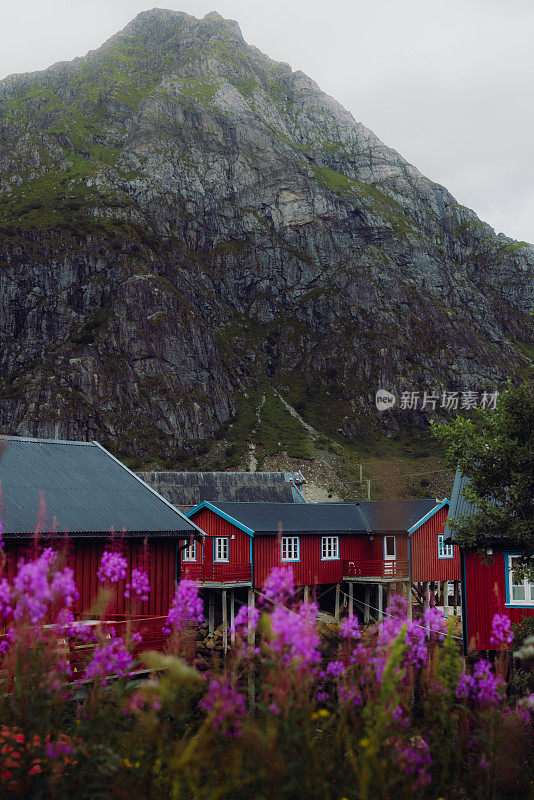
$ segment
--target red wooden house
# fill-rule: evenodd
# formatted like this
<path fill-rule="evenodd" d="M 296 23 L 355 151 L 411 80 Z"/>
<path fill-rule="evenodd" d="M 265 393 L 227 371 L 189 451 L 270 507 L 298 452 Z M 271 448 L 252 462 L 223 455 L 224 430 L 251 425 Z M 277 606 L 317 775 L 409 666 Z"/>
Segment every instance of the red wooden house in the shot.
<path fill-rule="evenodd" d="M 409 529 L 410 573 L 411 582 L 419 587 L 420 593 L 427 599 L 430 595 L 437 600 L 436 604 L 447 607 L 449 603 L 449 589 L 453 589 L 454 606 L 457 607 L 458 603 L 461 574 L 460 551 L 458 546 L 445 541 L 445 528 L 450 500 L 445 499 L 435 503 L 428 513 Z"/>
<path fill-rule="evenodd" d="M 149 575 L 151 586 L 149 600 L 135 608 L 136 616 L 164 618 L 174 596 L 177 577 L 177 550 L 184 540 L 202 539 L 203 534 L 194 524 L 96 442 L 74 442 L 17 437 L 0 436 L 0 446 L 4 446 L 0 459 L 0 487 L 2 493 L 0 507 L 6 558 L 5 570 L 10 579 L 15 575 L 19 559 L 33 555 L 37 532 L 40 545 L 53 545 L 64 552 L 67 563 L 74 571 L 79 597 L 75 610 L 80 617 L 88 615 L 99 589 L 97 573 L 102 554 L 113 538 L 116 546 L 120 547 L 128 562 L 127 579 L 117 583 L 109 614 L 115 618 L 128 616 L 134 611 L 132 601 L 124 599 L 124 589 L 134 567 L 143 566 Z"/>
<path fill-rule="evenodd" d="M 514 568 L 520 553 L 511 545 L 509 540 L 504 536 L 488 537 L 486 547 L 481 550 L 461 549 L 463 635 L 465 652 L 485 650 L 491 650 L 490 636 L 493 617 L 496 613 L 507 615 L 513 624 L 534 615 L 534 584 L 515 573 Z M 469 481 L 458 471 L 456 475 L 451 500 L 449 519 L 469 517 L 474 511 L 474 507 L 463 498 L 463 491 Z M 454 535 L 452 527 L 448 523 L 445 530 L 445 542 L 453 542 Z"/>

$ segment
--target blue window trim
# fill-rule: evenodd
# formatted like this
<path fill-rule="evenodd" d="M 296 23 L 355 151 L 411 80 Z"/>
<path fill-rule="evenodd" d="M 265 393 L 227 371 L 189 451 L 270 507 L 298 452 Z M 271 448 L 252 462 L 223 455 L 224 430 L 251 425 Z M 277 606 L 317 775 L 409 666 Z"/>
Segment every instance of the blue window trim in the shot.
<path fill-rule="evenodd" d="M 321 561 L 336 561 L 340 560 L 339 536 L 326 535 L 321 537 Z M 327 557 L 323 558 L 322 554 L 323 550 L 323 540 L 328 538 L 333 539 L 337 539 L 338 544 L 337 547 L 338 554 L 337 557 Z M 299 548 L 299 556 L 300 554 L 300 546 Z"/>
<path fill-rule="evenodd" d="M 397 545 L 396 536 L 388 535 L 389 536 L 384 535 L 383 540 L 383 561 L 393 561 L 397 560 Z M 386 552 L 386 538 L 394 538 L 395 552 L 393 557 L 387 557 Z"/>
<path fill-rule="evenodd" d="M 453 545 L 450 543 L 445 543 L 444 538 L 444 533 L 440 534 L 437 534 L 437 556 L 439 560 L 454 559 L 454 554 Z M 442 544 L 444 551 L 449 545 L 452 551 L 450 555 L 440 555 L 440 549 L 439 545 L 440 541 L 440 537 L 442 540 Z"/>
<path fill-rule="evenodd" d="M 283 563 L 296 563 L 301 561 L 300 536 L 288 535 L 284 535 L 280 537 L 280 561 Z M 298 547 L 298 558 L 287 559 L 282 558 L 282 539 L 296 539 Z"/>
<path fill-rule="evenodd" d="M 186 559 L 185 556 L 185 550 L 182 551 L 182 562 L 186 564 L 189 563 L 196 563 L 197 559 L 197 543 L 195 539 L 192 543 L 191 541 L 186 539 L 183 543 L 186 544 L 193 544 L 194 546 L 194 558 L 192 559 Z"/>
<path fill-rule="evenodd" d="M 450 503 L 449 499 L 445 498 L 435 506 L 423 517 L 418 521 L 408 530 L 408 534 L 410 535 L 414 532 L 436 513 L 442 508 L 446 505 L 450 507 Z"/>
<path fill-rule="evenodd" d="M 187 518 L 189 519 L 201 510 L 206 508 L 212 511 L 220 517 L 224 519 L 250 536 L 254 536 L 254 531 L 238 521 L 234 518 L 218 509 L 214 504 L 208 501 L 203 501 L 187 513 Z"/>
<path fill-rule="evenodd" d="M 518 603 L 518 601 L 512 601 L 510 597 L 510 581 L 509 558 L 511 556 L 518 556 L 521 554 L 516 551 L 503 551 L 505 576 L 505 607 L 513 609 L 530 609 L 534 608 L 534 601 L 531 601 L 523 603 Z"/>
<path fill-rule="evenodd" d="M 214 536 L 213 539 L 213 563 L 230 563 L 229 537 L 228 536 Z M 228 558 L 224 559 L 219 559 L 216 557 L 217 553 L 217 541 L 222 539 L 226 539 L 227 545 Z"/>

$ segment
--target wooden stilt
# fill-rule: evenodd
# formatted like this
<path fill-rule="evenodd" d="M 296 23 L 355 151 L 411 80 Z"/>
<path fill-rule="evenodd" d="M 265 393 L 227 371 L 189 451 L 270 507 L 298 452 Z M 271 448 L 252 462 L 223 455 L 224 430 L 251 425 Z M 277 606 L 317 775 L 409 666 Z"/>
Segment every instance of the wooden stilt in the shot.
<path fill-rule="evenodd" d="M 339 621 L 340 615 L 340 583 L 336 584 L 335 595 L 335 619 Z"/>
<path fill-rule="evenodd" d="M 214 632 L 214 594 L 212 590 L 208 590 L 208 631 L 210 636 L 213 636 Z"/>
<path fill-rule="evenodd" d="M 249 588 L 248 593 L 248 609 L 254 609 L 255 603 L 255 597 L 253 588 Z M 249 627 L 248 632 L 248 645 L 253 647 L 255 640 L 255 631 Z"/>
<path fill-rule="evenodd" d="M 353 598 L 354 594 L 354 585 L 351 581 L 349 584 L 349 598 L 348 605 L 349 617 L 351 618 L 353 617 L 354 609 L 354 602 Z"/>
<path fill-rule="evenodd" d="M 221 594 L 222 610 L 222 619 L 223 641 L 223 649 L 225 656 L 228 648 L 228 634 L 227 611 L 227 590 L 223 589 Z"/>
<path fill-rule="evenodd" d="M 379 621 L 383 621 L 383 587 L 382 583 L 378 583 L 378 613 Z"/>
<path fill-rule="evenodd" d="M 307 603 L 309 602 L 309 587 L 310 586 L 306 585 L 304 587 L 304 593 L 303 598 L 304 596 L 304 602 Z"/>
<path fill-rule="evenodd" d="M 230 593 L 230 621 L 231 637 L 231 641 L 232 647 L 235 646 L 236 638 L 234 627 L 235 613 L 235 590 L 231 588 Z"/>
<path fill-rule="evenodd" d="M 364 624 L 368 624 L 370 620 L 370 585 L 366 583 L 365 588 L 364 613 Z"/>
<path fill-rule="evenodd" d="M 424 597 L 423 605 L 425 611 L 429 606 L 429 583 L 430 582 L 427 581 L 423 582 L 423 599 Z"/>
<path fill-rule="evenodd" d="M 443 585 L 443 602 L 444 612 L 445 616 L 448 612 L 444 609 L 448 609 L 449 587 L 449 582 L 444 580 Z"/>
<path fill-rule="evenodd" d="M 407 606 L 408 620 L 412 621 L 413 617 L 412 596 L 412 587 L 410 582 L 408 581 L 406 585 L 407 602 Z"/>
<path fill-rule="evenodd" d="M 459 586 L 459 582 L 456 579 L 454 582 L 454 615 L 457 615 L 458 607 Z"/>

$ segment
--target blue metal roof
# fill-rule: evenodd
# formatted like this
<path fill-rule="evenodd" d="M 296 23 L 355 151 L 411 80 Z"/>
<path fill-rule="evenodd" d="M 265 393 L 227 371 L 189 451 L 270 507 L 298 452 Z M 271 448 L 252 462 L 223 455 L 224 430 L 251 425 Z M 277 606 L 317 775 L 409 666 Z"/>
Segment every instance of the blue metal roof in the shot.
<path fill-rule="evenodd" d="M 238 523 L 238 527 L 256 535 L 278 533 L 280 529 L 285 533 L 367 533 L 368 530 L 357 503 L 275 503 L 263 502 L 257 503 L 212 501 L 199 505 L 188 514 L 192 516 L 203 507 L 208 507 L 219 513 L 225 518 Z"/>
<path fill-rule="evenodd" d="M 200 530 L 180 512 L 96 442 L 75 442 L 4 436 L 0 435 L 0 443 L 4 448 L 0 455 L 0 485 L 4 509 L 2 519 L 4 535 L 27 535 L 33 533 L 39 519 L 40 500 L 43 496 L 46 511 L 42 526 L 43 532 L 66 531 L 71 535 L 108 535 L 111 529 L 135 535 L 171 535 L 177 532 L 202 535 Z"/>

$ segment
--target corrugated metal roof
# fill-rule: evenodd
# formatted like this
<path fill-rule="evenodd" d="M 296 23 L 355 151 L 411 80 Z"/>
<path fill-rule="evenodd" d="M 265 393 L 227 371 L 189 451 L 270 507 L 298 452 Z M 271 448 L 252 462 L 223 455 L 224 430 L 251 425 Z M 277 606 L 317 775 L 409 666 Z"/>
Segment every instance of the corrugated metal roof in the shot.
<path fill-rule="evenodd" d="M 247 503 L 214 501 L 209 504 L 225 515 L 234 519 L 257 534 L 268 534 L 277 533 L 280 528 L 286 533 L 315 533 L 320 532 L 343 533 L 367 533 L 365 522 L 356 503 L 306 503 L 302 504 L 280 503 Z"/>
<path fill-rule="evenodd" d="M 373 501 L 360 501 L 359 505 L 370 529 L 377 532 L 390 531 L 407 531 L 435 507 L 439 501 L 431 499 L 415 499 L 413 500 Z"/>
<path fill-rule="evenodd" d="M 0 460 L 0 484 L 4 504 L 3 529 L 5 535 L 25 535 L 33 532 L 38 520 L 41 493 L 47 508 L 42 532 L 66 531 L 70 534 L 108 534 L 111 529 L 137 534 L 171 534 L 177 531 L 197 531 L 196 527 L 180 512 L 130 471 L 96 442 L 76 442 L 0 436 L 0 443 L 6 444 Z"/>
<path fill-rule="evenodd" d="M 271 502 L 305 503 L 305 500 L 294 484 L 306 483 L 300 472 L 287 473 L 283 472 L 142 472 L 138 475 L 175 506 L 192 508 L 204 501 Z"/>
<path fill-rule="evenodd" d="M 462 517 L 466 518 L 472 515 L 476 509 L 475 505 L 466 501 L 463 495 L 463 489 L 469 486 L 469 479 L 458 470 L 457 470 L 452 491 L 450 505 L 447 520 L 444 531 L 445 539 L 454 539 L 453 531 L 449 521 L 453 519 Z"/>

